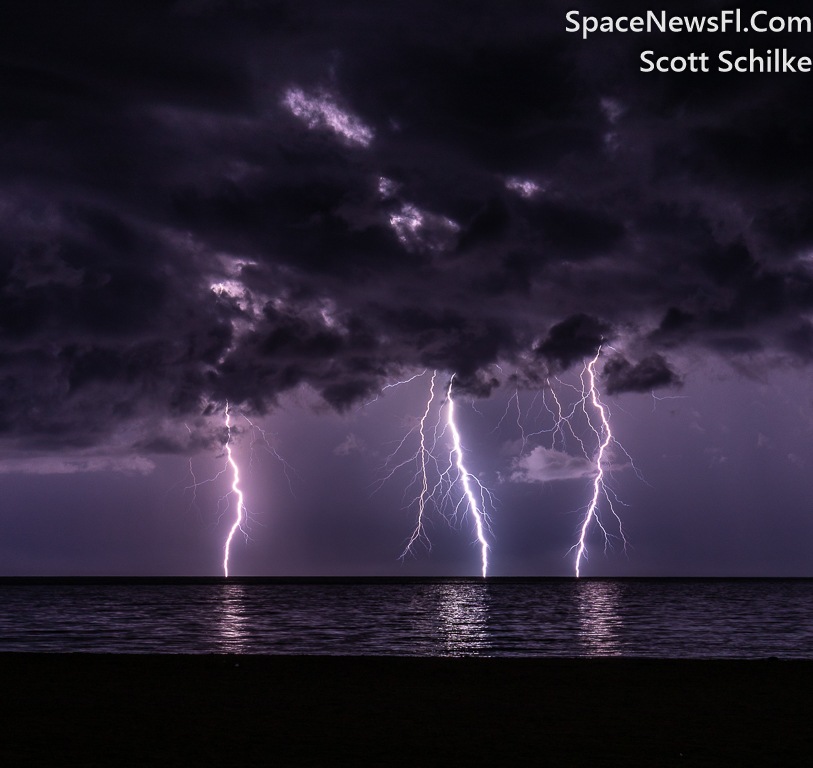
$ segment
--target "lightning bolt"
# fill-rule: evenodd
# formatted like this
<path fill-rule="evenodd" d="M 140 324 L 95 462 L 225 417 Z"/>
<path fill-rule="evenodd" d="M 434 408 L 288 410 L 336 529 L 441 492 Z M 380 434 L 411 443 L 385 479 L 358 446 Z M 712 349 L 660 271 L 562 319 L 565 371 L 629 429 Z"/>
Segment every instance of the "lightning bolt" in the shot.
<path fill-rule="evenodd" d="M 656 409 L 656 405 L 658 401 L 670 400 L 677 399 L 689 399 L 688 396 L 662 396 L 660 397 L 656 396 L 654 391 L 652 391 L 651 395 L 653 399 L 653 413 Z"/>
<path fill-rule="evenodd" d="M 627 543 L 620 517 L 616 512 L 604 481 L 605 471 L 605 455 L 610 444 L 614 440 L 611 430 L 606 409 L 600 398 L 596 383 L 595 366 L 601 353 L 600 346 L 595 357 L 586 364 L 581 376 L 583 391 L 582 406 L 589 425 L 595 434 L 598 441 L 598 449 L 595 456 L 596 474 L 593 483 L 593 493 L 580 528 L 579 540 L 576 546 L 575 571 L 576 578 L 580 576 L 581 559 L 587 557 L 586 544 L 586 535 L 591 523 L 595 520 L 605 535 L 605 548 L 610 539 L 608 533 L 597 516 L 598 504 L 602 494 L 606 499 L 611 511 L 618 523 L 620 536 L 626 550 Z M 598 429 L 593 425 L 585 404 L 588 399 L 600 420 Z M 590 385 L 585 387 L 585 376 Z"/>
<path fill-rule="evenodd" d="M 230 497 L 234 495 L 238 498 L 235 516 L 224 545 L 223 571 L 225 576 L 229 576 L 229 562 L 231 543 L 239 530 L 248 540 L 249 536 L 247 525 L 249 521 L 249 511 L 245 504 L 244 493 L 241 487 L 241 479 L 240 470 L 232 450 L 232 409 L 227 401 L 224 416 L 224 422 L 227 432 L 225 448 L 226 457 L 222 466 L 214 475 L 198 481 L 193 466 L 193 458 L 189 459 L 189 473 L 193 482 L 184 489 L 184 493 L 191 492 L 191 501 L 188 509 L 197 508 L 196 496 L 198 488 L 209 483 L 215 483 L 225 474 L 231 475 L 231 486 L 228 492 L 218 499 L 217 510 L 218 523 L 231 506 Z M 288 463 L 273 446 L 267 431 L 240 412 L 240 414 L 248 425 L 251 438 L 251 449 L 248 473 L 255 471 L 255 452 L 261 449 L 273 456 L 282 466 L 292 497 L 296 497 L 293 488 L 293 475 L 301 479 L 295 468 Z"/>
<path fill-rule="evenodd" d="M 374 494 L 400 469 L 412 465 L 416 470 L 405 490 L 405 496 L 417 485 L 414 500 L 406 507 L 417 506 L 417 514 L 414 528 L 399 559 L 412 553 L 417 542 L 423 542 L 431 551 L 431 543 L 425 529 L 428 509 L 433 506 L 451 523 L 456 520 L 463 507 L 472 515 L 482 554 L 482 574 L 486 577 L 488 562 L 488 544 L 484 533 L 488 525 L 487 506 L 494 507 L 494 497 L 466 468 L 460 435 L 455 420 L 455 402 L 452 396 L 454 375 L 449 379 L 445 403 L 441 403 L 433 433 L 429 422 L 436 396 L 436 385 L 438 372 L 434 371 L 431 377 L 429 394 L 424 411 L 417 424 L 410 429 L 387 458 L 381 470 L 383 475 L 374 484 Z M 398 458 L 411 435 L 417 432 L 419 444 L 416 451 L 403 460 Z M 451 437 L 451 450 L 442 454 L 439 447 L 447 430 Z M 457 501 L 454 491 L 455 487 L 462 487 L 462 494 Z M 412 381 L 416 376 L 395 386 Z M 443 409 L 446 405 L 445 422 Z M 451 512 L 444 512 L 451 507 Z"/>
<path fill-rule="evenodd" d="M 463 455 L 459 433 L 454 418 L 454 400 L 452 396 L 452 388 L 455 375 L 453 374 L 450 379 L 447 392 L 447 424 L 452 434 L 456 467 L 464 489 L 465 497 L 468 502 L 468 508 L 474 519 L 477 537 L 481 547 L 482 565 L 482 575 L 485 579 L 487 574 L 488 558 L 488 546 L 484 533 L 484 502 L 482 511 L 478 506 L 476 497 L 472 487 L 472 482 L 476 483 L 481 492 L 481 497 L 485 490 L 478 480 L 467 471 L 463 462 Z"/>
<path fill-rule="evenodd" d="M 526 447 L 528 438 L 531 435 L 526 435 L 522 421 L 522 412 L 519 397 L 519 390 L 517 387 L 514 393 L 507 402 L 505 411 L 502 417 L 492 431 L 492 434 L 498 432 L 502 426 L 510 411 L 512 402 L 516 402 L 517 415 L 516 416 L 516 424 L 521 434 L 522 444 L 519 452 L 522 453 Z"/>
<path fill-rule="evenodd" d="M 270 443 L 268 437 L 268 433 L 258 425 L 253 422 L 245 415 L 241 414 L 244 420 L 249 424 L 252 434 L 251 449 L 251 453 L 249 465 L 249 473 L 254 469 L 255 455 L 255 448 L 260 447 L 280 462 L 284 474 L 288 483 L 289 490 L 292 497 L 296 498 L 293 488 L 292 478 L 289 472 L 301 479 L 297 472 L 277 451 Z M 256 437 L 257 433 L 262 437 Z"/>
<path fill-rule="evenodd" d="M 417 378 L 421 377 L 426 374 L 427 370 L 425 370 L 420 373 L 416 374 L 409 378 L 404 380 L 390 383 L 381 388 L 381 392 L 385 391 L 386 389 L 398 387 L 409 383 Z M 356 410 L 361 410 L 374 403 L 380 399 L 381 395 L 379 393 L 373 400 L 363 404 Z"/>
<path fill-rule="evenodd" d="M 236 517 L 227 537 L 224 548 L 224 558 L 223 563 L 224 577 L 228 577 L 229 573 L 229 562 L 230 548 L 232 540 L 237 531 L 241 529 L 243 523 L 245 510 L 243 493 L 239 485 L 240 481 L 239 468 L 233 457 L 231 449 L 231 420 L 229 406 L 227 402 L 225 413 L 225 423 L 228 433 L 226 445 L 227 459 L 227 463 L 231 468 L 233 475 L 233 481 L 231 487 L 232 491 L 236 494 L 238 500 L 236 513 Z"/>
<path fill-rule="evenodd" d="M 402 554 L 401 559 L 411 552 L 416 541 L 424 540 L 431 551 L 431 544 L 425 532 L 424 525 L 424 515 L 429 495 L 429 486 L 427 474 L 427 465 L 428 451 L 426 445 L 426 439 L 425 424 L 430 412 L 432 403 L 434 399 L 434 388 L 437 372 L 435 371 L 431 377 L 429 398 L 427 402 L 426 409 L 419 425 L 420 445 L 418 453 L 420 465 L 419 472 L 421 483 L 421 490 L 418 500 L 418 513 L 415 527 Z"/>

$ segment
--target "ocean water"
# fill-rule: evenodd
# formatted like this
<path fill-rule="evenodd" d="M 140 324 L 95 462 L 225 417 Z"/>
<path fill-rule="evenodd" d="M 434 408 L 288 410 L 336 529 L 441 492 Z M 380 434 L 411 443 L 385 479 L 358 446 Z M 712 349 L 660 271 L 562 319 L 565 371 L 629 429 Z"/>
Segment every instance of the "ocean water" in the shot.
<path fill-rule="evenodd" d="M 213 653 L 443 656 L 642 657 L 677 658 L 813 658 L 813 579 L 448 579 L 0 579 L 0 652 Z"/>

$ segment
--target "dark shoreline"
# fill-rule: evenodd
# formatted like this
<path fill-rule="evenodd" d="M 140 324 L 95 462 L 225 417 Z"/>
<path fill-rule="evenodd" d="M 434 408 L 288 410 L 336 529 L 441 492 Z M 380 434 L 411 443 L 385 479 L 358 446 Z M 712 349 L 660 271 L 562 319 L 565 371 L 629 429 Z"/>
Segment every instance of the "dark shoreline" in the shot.
<path fill-rule="evenodd" d="M 731 766 L 810 765 L 813 744 L 813 660 L 719 660 L 342 657 L 318 656 L 125 655 L 4 653 L 0 655 L 0 765 L 103 766 L 213 765 L 222 766 L 440 765 L 663 766 Z"/>

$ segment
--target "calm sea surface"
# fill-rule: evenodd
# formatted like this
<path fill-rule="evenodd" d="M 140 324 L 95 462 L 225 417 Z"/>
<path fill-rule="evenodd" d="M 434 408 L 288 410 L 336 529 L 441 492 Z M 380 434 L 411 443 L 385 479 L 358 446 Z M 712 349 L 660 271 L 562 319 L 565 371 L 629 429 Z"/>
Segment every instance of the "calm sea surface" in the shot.
<path fill-rule="evenodd" d="M 227 653 L 445 656 L 621 656 L 679 658 L 813 658 L 813 579 L 410 579 L 237 579 L 84 579 L 66 580 L 0 579 L 0 651 L 147 653 Z"/>

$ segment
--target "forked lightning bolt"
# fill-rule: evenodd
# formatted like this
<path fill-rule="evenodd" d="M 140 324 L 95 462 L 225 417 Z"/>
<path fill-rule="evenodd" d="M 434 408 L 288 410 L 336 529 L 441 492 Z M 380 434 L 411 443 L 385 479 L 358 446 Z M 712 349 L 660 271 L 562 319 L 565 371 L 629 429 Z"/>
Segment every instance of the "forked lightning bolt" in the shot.
<path fill-rule="evenodd" d="M 406 491 L 416 485 L 419 489 L 410 506 L 417 505 L 417 515 L 414 528 L 401 555 L 402 559 L 413 552 L 415 544 L 421 540 L 431 550 L 431 544 L 425 530 L 427 508 L 432 505 L 451 522 L 465 507 L 473 519 L 481 554 L 483 576 L 487 576 L 488 558 L 488 545 L 485 532 L 488 525 L 486 506 L 493 506 L 493 495 L 466 469 L 460 435 L 455 419 L 455 404 L 452 394 L 454 374 L 450 379 L 446 392 L 445 404 L 441 404 L 430 443 L 429 417 L 433 409 L 437 371 L 431 376 L 429 396 L 423 414 L 417 424 L 404 437 L 384 464 L 385 475 L 376 482 L 375 492 L 401 468 L 412 464 L 416 471 Z M 398 461 L 397 457 L 409 437 L 417 431 L 420 444 L 415 452 L 402 461 Z M 440 451 L 439 444 L 448 430 L 452 444 L 448 453 Z M 453 493 L 458 484 L 463 489 L 458 500 L 454 500 Z M 445 424 L 441 427 L 444 405 L 446 409 Z"/>
<path fill-rule="evenodd" d="M 204 480 L 198 481 L 193 470 L 192 458 L 189 459 L 189 473 L 192 478 L 193 484 L 184 489 L 192 491 L 192 500 L 189 507 L 196 506 L 196 496 L 197 490 L 200 486 L 217 481 L 226 472 L 231 471 L 232 477 L 231 491 L 220 498 L 218 502 L 218 513 L 220 513 L 220 503 L 225 503 L 224 512 L 229 508 L 228 498 L 232 493 L 236 494 L 238 501 L 236 515 L 224 546 L 224 558 L 223 562 L 224 576 L 228 577 L 228 570 L 230 546 L 237 531 L 241 530 L 246 517 L 246 510 L 243 493 L 240 487 L 240 477 L 238 465 L 234 459 L 231 448 L 232 439 L 230 406 L 227 401 L 225 412 L 225 425 L 227 430 L 226 453 L 226 461 L 223 467 L 215 475 Z"/>
<path fill-rule="evenodd" d="M 601 353 L 600 347 L 595 356 L 585 367 L 582 373 L 583 396 L 582 403 L 588 422 L 598 441 L 598 449 L 595 456 L 596 472 L 593 482 L 593 492 L 580 528 L 578 544 L 576 545 L 575 574 L 579 578 L 582 557 L 586 558 L 586 536 L 591 523 L 595 520 L 605 535 L 605 543 L 609 542 L 609 535 L 597 515 L 600 497 L 604 496 L 618 524 L 620 536 L 625 548 L 627 543 L 620 518 L 616 512 L 604 481 L 605 471 L 605 457 L 608 447 L 614 439 L 610 427 L 605 406 L 600 399 L 596 383 L 595 366 Z M 600 420 L 599 428 L 594 427 L 584 403 L 589 400 Z M 585 375 L 590 385 L 585 387 Z"/>
<path fill-rule="evenodd" d="M 576 550 L 575 573 L 577 577 L 581 574 L 582 560 L 587 560 L 587 536 L 591 526 L 597 525 L 603 533 L 606 553 L 614 537 L 621 540 L 625 553 L 628 545 L 621 519 L 616 510 L 616 505 L 622 504 L 606 481 L 609 470 L 609 452 L 611 446 L 616 446 L 626 457 L 639 479 L 644 480 L 629 455 L 612 434 L 607 406 L 601 401 L 595 368 L 602 351 L 600 346 L 594 357 L 586 361 L 580 376 L 580 388 L 554 376 L 560 387 L 574 390 L 579 397 L 569 405 L 558 395 L 551 379 L 546 380 L 546 389 L 542 390 L 541 404 L 535 422 L 545 409 L 553 421 L 552 427 L 529 431 L 522 425 L 522 415 L 518 389 L 509 399 L 502 417 L 493 431 L 497 431 L 505 422 L 514 402 L 516 403 L 517 417 L 516 422 L 521 437 L 520 458 L 530 440 L 543 434 L 552 436 L 550 451 L 559 450 L 566 453 L 567 433 L 574 439 L 583 455 L 593 466 L 590 500 L 584 509 L 584 516 L 579 524 L 577 542 L 569 551 Z M 605 526 L 599 513 L 602 497 L 617 523 L 618 535 L 611 534 Z M 595 441 L 595 452 L 590 452 L 589 445 L 592 441 L 580 434 L 577 424 L 581 422 L 582 415 Z M 526 413 L 529 418 L 540 393 L 536 394 Z M 553 401 L 548 403 L 547 392 Z"/>
<path fill-rule="evenodd" d="M 239 485 L 240 481 L 239 469 L 233 457 L 231 449 L 231 424 L 229 406 L 227 402 L 225 413 L 225 422 L 228 433 L 227 443 L 226 441 L 227 462 L 230 466 L 233 474 L 232 491 L 237 495 L 237 503 L 236 516 L 226 540 L 224 548 L 224 558 L 223 562 L 224 576 L 228 578 L 229 572 L 229 562 L 230 546 L 233 538 L 237 531 L 241 529 L 245 518 L 244 515 L 245 510 L 243 493 Z"/>
<path fill-rule="evenodd" d="M 239 531 L 248 538 L 247 524 L 249 520 L 249 513 L 245 503 L 239 467 L 232 451 L 233 430 L 231 406 L 227 401 L 224 416 L 224 423 L 227 433 L 225 448 L 226 457 L 222 467 L 211 477 L 198 481 L 194 472 L 192 458 L 189 459 L 189 474 L 192 478 L 193 483 L 185 488 L 184 492 L 191 491 L 192 499 L 189 506 L 197 508 L 196 497 L 197 489 L 209 483 L 215 483 L 225 473 L 231 474 L 231 489 L 218 500 L 218 521 L 231 506 L 230 497 L 236 496 L 237 504 L 234 518 L 224 545 L 223 569 L 225 577 L 229 575 L 229 564 L 230 548 L 235 536 Z M 255 450 L 262 449 L 279 461 L 286 477 L 291 495 L 294 496 L 292 475 L 299 477 L 298 473 L 277 451 L 271 443 L 268 433 L 244 414 L 240 414 L 249 426 L 251 437 L 251 453 L 248 472 L 255 470 Z"/>
<path fill-rule="evenodd" d="M 401 556 L 401 560 L 410 552 L 416 541 L 421 540 L 425 541 L 431 550 L 431 543 L 426 535 L 424 527 L 424 516 L 426 504 L 429 499 L 429 487 L 427 473 L 427 467 L 428 451 L 426 445 L 426 421 L 429 415 L 434 397 L 434 388 L 437 372 L 433 372 L 430 384 L 430 394 L 424 414 L 419 423 L 420 445 L 418 454 L 419 458 L 419 470 L 421 489 L 418 499 L 418 513 L 415 527 Z"/>
<path fill-rule="evenodd" d="M 461 438 L 456 421 L 456 404 L 453 396 L 454 374 L 449 378 L 445 401 L 439 405 L 433 432 L 428 420 L 435 409 L 437 370 L 431 376 L 429 395 L 422 415 L 384 464 L 385 476 L 376 482 L 376 491 L 401 468 L 411 464 L 415 468 L 414 478 L 407 488 L 418 487 L 412 504 L 417 505 L 417 520 L 401 556 L 411 553 L 416 543 L 421 541 L 431 548 L 425 527 L 427 510 L 432 504 L 450 523 L 467 510 L 472 518 L 481 554 L 482 576 L 487 577 L 489 545 L 485 534 L 489 524 L 487 509 L 495 504 L 492 495 L 466 467 Z M 552 386 L 547 382 L 556 410 L 549 407 L 543 390 L 542 406 L 554 419 L 553 428 L 527 433 L 523 426 L 518 390 L 513 393 L 497 430 L 506 418 L 512 402 L 516 400 L 517 424 L 522 436 L 522 450 L 531 438 L 544 433 L 551 433 L 554 445 L 560 439 L 564 450 L 565 428 L 576 439 L 584 456 L 595 464 L 591 496 L 579 528 L 578 541 L 571 550 L 576 550 L 575 573 L 579 578 L 583 560 L 587 558 L 587 535 L 592 525 L 598 525 L 605 537 L 605 551 L 612 537 L 600 519 L 599 506 L 603 497 L 616 521 L 621 541 L 626 549 L 627 543 L 621 520 L 613 504 L 619 502 L 606 483 L 609 447 L 615 442 L 610 425 L 608 411 L 599 394 L 595 367 L 601 354 L 600 347 L 593 358 L 586 362 L 580 376 L 581 388 L 573 387 L 580 396 L 566 414 Z M 230 546 L 238 531 L 243 531 L 247 515 L 238 466 L 232 452 L 232 426 L 230 409 L 228 403 L 225 412 L 225 424 L 228 434 L 226 445 L 226 465 L 212 480 L 227 471 L 232 474 L 231 492 L 237 499 L 235 516 L 224 545 L 223 571 L 228 578 Z M 591 459 L 587 446 L 574 429 L 573 422 L 577 410 L 581 410 L 598 446 Z M 418 432 L 419 444 L 417 450 L 402 462 L 396 458 L 413 432 Z M 288 468 L 287 464 L 269 444 L 265 433 L 258 426 L 247 420 L 252 430 L 262 435 L 261 444 Z M 444 437 L 448 433 L 452 444 L 448 452 L 439 449 Z M 406 384 L 424 374 L 419 374 L 390 386 Z M 526 413 L 529 417 L 534 402 Z M 563 386 L 573 386 L 560 381 Z"/>

